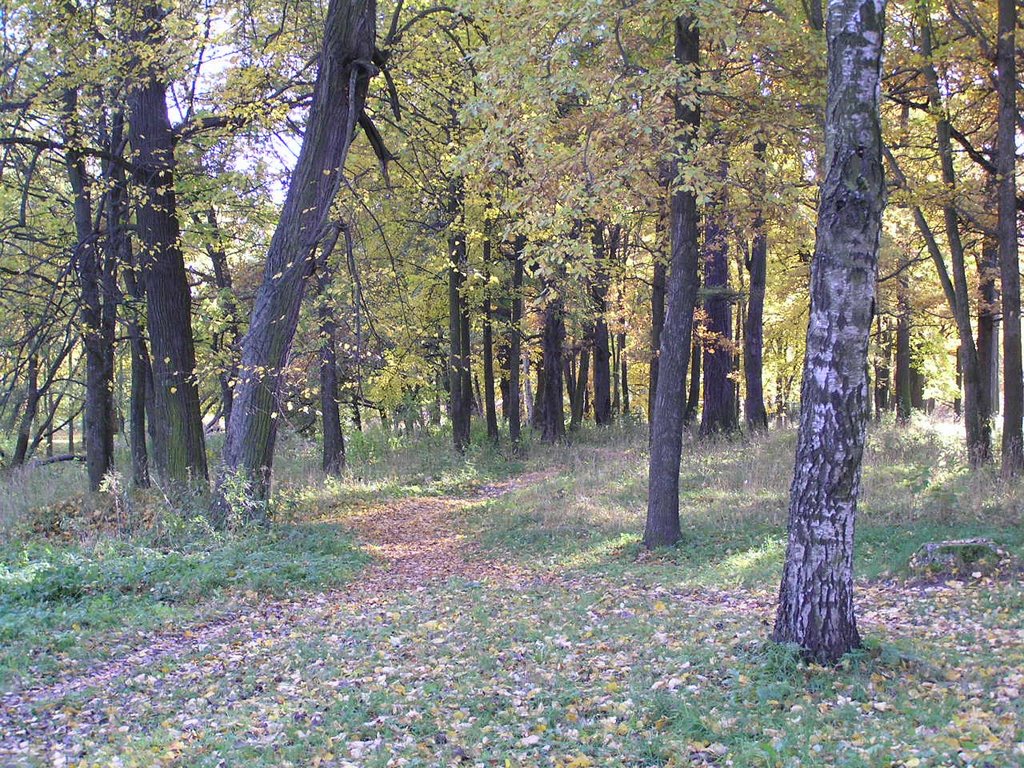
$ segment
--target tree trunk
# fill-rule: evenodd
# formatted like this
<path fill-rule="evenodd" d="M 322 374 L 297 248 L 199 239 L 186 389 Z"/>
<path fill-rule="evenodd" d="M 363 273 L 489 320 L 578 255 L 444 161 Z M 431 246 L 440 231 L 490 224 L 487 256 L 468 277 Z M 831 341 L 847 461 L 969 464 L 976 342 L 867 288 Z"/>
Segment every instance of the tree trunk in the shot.
<path fill-rule="evenodd" d="M 896 423 L 907 424 L 910 420 L 912 409 L 911 308 L 906 293 L 908 287 L 905 273 L 900 274 L 898 288 L 898 307 L 896 337 Z"/>
<path fill-rule="evenodd" d="M 209 230 L 206 250 L 214 271 L 214 282 L 218 292 L 218 303 L 223 314 L 223 329 L 214 336 L 214 352 L 220 353 L 218 380 L 220 385 L 222 412 L 225 425 L 229 422 L 233 406 L 234 385 L 238 374 L 238 345 L 240 337 L 238 304 L 234 294 L 232 279 L 225 250 L 221 242 L 219 223 L 215 209 L 211 205 L 206 212 L 206 224 Z"/>
<path fill-rule="evenodd" d="M 980 391 L 984 385 L 978 363 L 978 355 L 971 327 L 970 312 L 970 293 L 967 281 L 963 246 L 959 226 L 959 214 L 951 199 L 942 205 L 946 237 L 950 252 L 952 272 L 952 285 L 955 298 L 953 309 L 958 328 L 964 384 L 964 420 L 968 452 L 972 466 L 979 466 L 991 460 L 991 413 L 984 410 L 984 397 Z M 951 191 L 955 190 L 956 184 L 950 125 L 937 72 L 933 60 L 932 24 L 929 8 L 921 6 L 921 51 L 925 61 L 923 71 L 930 110 L 936 117 L 936 140 L 943 184 Z"/>
<path fill-rule="evenodd" d="M 660 371 L 660 347 L 665 318 L 665 304 L 667 272 L 667 264 L 663 259 L 659 249 L 655 254 L 654 261 L 652 284 L 651 313 L 651 355 L 649 372 L 648 415 L 649 429 L 653 422 L 654 406 Z M 664 229 L 661 225 L 659 220 L 657 244 L 661 244 Z"/>
<path fill-rule="evenodd" d="M 508 402 L 504 403 L 509 425 L 509 438 L 514 451 L 518 451 L 521 443 L 521 412 L 520 361 L 522 357 L 521 344 L 521 330 L 523 306 L 522 290 L 524 274 L 523 253 L 526 244 L 525 237 L 517 236 L 514 241 L 513 258 L 511 319 L 508 334 L 509 363 L 508 370 Z"/>
<path fill-rule="evenodd" d="M 647 549 L 675 544 L 680 536 L 679 505 L 679 471 L 681 458 L 686 372 L 689 357 L 694 305 L 697 297 L 698 217 L 696 198 L 692 191 L 681 189 L 671 193 L 671 270 L 666 287 L 667 306 L 659 351 L 659 369 L 651 435 L 647 514 L 643 542 Z M 674 170 L 677 176 L 693 147 L 700 120 L 699 104 L 680 93 L 675 97 L 675 123 L 680 133 Z M 677 65 L 689 68 L 696 80 L 699 63 L 699 33 L 696 16 L 676 16 L 674 27 L 674 57 Z"/>
<path fill-rule="evenodd" d="M 570 430 L 576 430 L 581 426 L 585 412 L 589 383 L 590 353 L 586 345 L 580 350 L 577 378 L 570 393 L 571 413 L 571 419 Z M 571 381 L 573 377 L 569 376 L 566 381 Z"/>
<path fill-rule="evenodd" d="M 328 475 L 339 476 L 345 468 L 345 447 L 340 415 L 340 395 L 338 377 L 337 348 L 337 326 L 330 294 L 334 273 L 330 258 L 344 223 L 332 228 L 322 245 L 317 265 L 318 305 L 317 309 L 320 344 L 320 402 L 322 417 L 323 444 L 322 469 Z"/>
<path fill-rule="evenodd" d="M 700 339 L 695 332 L 696 328 L 691 330 L 692 339 L 690 357 L 690 374 L 688 382 L 688 390 L 686 402 L 686 407 L 683 419 L 684 426 L 692 425 L 697 417 L 699 410 L 701 387 L 701 369 L 703 353 L 703 347 Z"/>
<path fill-rule="evenodd" d="M 154 404 L 154 461 L 158 472 L 167 483 L 183 488 L 190 487 L 205 491 L 208 473 L 198 389 L 195 373 L 195 354 L 191 322 L 191 297 L 181 249 L 176 205 L 174 141 L 166 104 L 167 87 L 155 63 L 144 63 L 128 96 L 134 177 L 141 190 L 136 201 L 136 219 L 141 261 L 146 274 L 147 326 L 153 359 Z M 161 22 L 165 12 L 155 3 L 146 3 L 133 35 L 134 41 L 158 48 L 162 42 Z"/>
<path fill-rule="evenodd" d="M 883 413 L 890 409 L 891 371 L 890 363 L 891 359 L 892 335 L 887 323 L 884 328 L 879 314 L 876 323 L 877 334 L 876 341 L 876 352 L 874 370 L 874 391 L 875 419 L 881 419 Z"/>
<path fill-rule="evenodd" d="M 472 390 L 468 343 L 468 333 L 464 333 L 464 325 L 468 327 L 468 305 L 463 290 L 467 267 L 467 252 L 463 221 L 464 211 L 462 179 L 454 178 L 449 182 L 448 213 L 450 222 L 448 240 L 449 264 L 448 298 L 449 302 L 449 389 L 453 444 L 456 452 L 465 453 L 470 441 L 472 398 Z"/>
<path fill-rule="evenodd" d="M 89 487 L 93 492 L 99 489 L 104 477 L 113 466 L 113 450 L 114 446 L 113 389 L 114 318 L 116 300 L 110 297 L 108 270 L 111 268 L 97 242 L 98 237 L 93 220 L 93 208 L 85 159 L 79 151 L 72 149 L 66 155 L 68 176 L 73 196 L 73 210 L 77 241 L 73 258 L 82 298 L 82 332 L 86 361 L 85 415 L 84 440 Z M 70 89 L 64 92 L 67 139 L 69 146 L 76 147 L 79 141 L 76 115 L 78 94 Z M 114 303 L 104 307 L 104 298 Z"/>
<path fill-rule="evenodd" d="M 594 319 L 591 345 L 593 356 L 594 417 L 596 425 L 605 426 L 612 422 L 609 333 L 606 315 L 607 311 L 607 295 L 609 284 L 609 265 L 618 248 L 621 235 L 621 226 L 617 225 L 609 229 L 609 236 L 606 242 L 604 225 L 598 221 L 595 225 L 593 244 L 594 256 L 596 265 L 590 284 L 590 296 L 593 306 Z"/>
<path fill-rule="evenodd" d="M 745 264 L 749 277 L 749 290 L 746 315 L 743 331 L 743 358 L 745 389 L 744 411 L 747 427 L 752 432 L 767 430 L 768 422 L 763 389 L 763 315 L 766 290 L 767 262 L 767 227 L 764 219 L 763 200 L 759 200 L 753 223 L 754 232 L 750 252 Z M 754 145 L 754 154 L 757 165 L 757 192 L 764 196 L 766 189 L 766 144 L 763 138 L 758 138 Z"/>
<path fill-rule="evenodd" d="M 483 305 L 483 339 L 484 407 L 488 438 L 494 445 L 498 444 L 499 438 L 497 417 L 495 375 L 494 368 L 494 349 L 492 324 L 493 314 L 491 297 L 486 294 Z M 488 225 L 483 248 L 483 256 L 485 267 L 489 271 L 492 250 L 490 229 Z"/>
<path fill-rule="evenodd" d="M 709 340 L 705 343 L 703 356 L 704 396 L 700 433 L 702 437 L 718 433 L 728 434 L 735 431 L 735 391 L 732 379 L 733 365 L 732 302 L 729 283 L 728 254 L 728 234 L 724 219 L 725 200 L 721 200 L 706 215 L 704 246 L 706 254 L 704 261 L 705 277 L 705 308 Z M 719 170 L 719 179 L 724 182 L 728 173 L 724 162 Z"/>
<path fill-rule="evenodd" d="M 37 354 L 31 354 L 28 359 L 25 403 L 19 425 L 15 449 L 11 461 L 11 466 L 22 466 L 26 461 L 32 430 L 32 426 L 37 414 L 40 395 L 38 380 L 38 358 Z"/>
<path fill-rule="evenodd" d="M 215 521 L 223 523 L 231 506 L 226 502 L 224 481 L 237 477 L 244 500 L 263 502 L 269 493 L 277 424 L 278 395 L 283 367 L 291 348 L 313 251 L 322 236 L 330 209 L 339 187 L 347 153 L 364 104 L 369 82 L 376 71 L 371 62 L 375 44 L 376 0 L 331 0 L 328 6 L 323 43 L 305 134 L 279 221 L 267 255 L 263 281 L 256 296 L 248 332 L 244 340 L 240 370 L 224 449 L 217 504 L 213 513 Z M 242 514 L 258 521 L 266 520 L 264 503 L 246 504 Z"/>
<path fill-rule="evenodd" d="M 547 290 L 549 295 L 543 316 L 543 331 L 541 376 L 538 382 L 538 395 L 541 432 L 541 439 L 547 443 L 557 443 L 565 436 L 563 391 L 564 387 L 562 365 L 565 332 L 563 299 L 550 284 Z"/>
<path fill-rule="evenodd" d="M 826 175 L 822 186 L 811 280 L 811 306 L 803 380 L 796 462 L 790 497 L 788 543 L 773 640 L 797 645 L 808 658 L 830 664 L 860 644 L 853 607 L 853 551 L 855 518 L 866 429 L 867 357 L 875 299 L 879 239 L 885 191 L 882 167 L 879 110 L 880 71 L 884 22 L 884 0 L 830 0 L 828 16 L 828 90 L 826 113 Z"/>
<path fill-rule="evenodd" d="M 1016 89 L 1015 36 L 1017 13 L 1015 0 L 998 0 L 997 87 L 999 98 L 997 129 L 996 168 L 998 188 L 998 225 L 997 230 L 1002 302 L 1003 360 L 1003 383 L 1004 391 L 1001 471 L 1004 477 L 1016 477 L 1024 468 L 1024 374 L 1022 370 L 1020 284 L 1016 198 Z"/>
<path fill-rule="evenodd" d="M 627 416 L 630 412 L 630 397 L 628 367 L 628 358 L 626 348 L 627 337 L 625 332 L 621 332 L 617 334 L 620 363 L 620 371 L 621 413 Z"/>
<path fill-rule="evenodd" d="M 978 271 L 978 319 L 976 348 L 981 385 L 979 389 L 979 404 L 984 413 L 993 413 L 998 410 L 999 389 L 998 384 L 998 321 L 1000 310 L 1000 297 L 998 285 L 999 269 L 998 239 L 985 235 L 982 242 L 981 255 L 977 265 Z"/>

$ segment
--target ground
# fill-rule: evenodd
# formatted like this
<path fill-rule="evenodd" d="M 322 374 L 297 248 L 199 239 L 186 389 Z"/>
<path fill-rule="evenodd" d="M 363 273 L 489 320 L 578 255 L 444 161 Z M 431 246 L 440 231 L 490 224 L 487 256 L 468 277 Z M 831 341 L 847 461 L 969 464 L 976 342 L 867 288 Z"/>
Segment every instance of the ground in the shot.
<path fill-rule="evenodd" d="M 150 603 L 133 603 L 128 627 L 74 611 L 108 587 L 57 591 L 48 580 L 50 615 L 40 618 L 8 594 L 9 638 L 0 713 L 0 764 L 11 765 L 577 766 L 920 766 L 1024 764 L 1024 591 L 1014 571 L 918 576 L 901 569 L 921 541 L 947 534 L 989 535 L 1017 557 L 1021 542 L 1015 493 L 993 485 L 986 501 L 975 501 L 981 480 L 948 467 L 956 450 L 936 431 L 912 439 L 879 432 L 869 453 L 859 565 L 858 616 L 866 646 L 834 669 L 803 664 L 791 651 L 768 643 L 780 557 L 789 435 L 746 444 L 689 445 L 683 471 L 685 542 L 675 551 L 647 555 L 635 543 L 642 512 L 643 436 L 635 430 L 588 438 L 557 454 L 537 448 L 525 464 L 478 453 L 465 465 L 435 458 L 393 465 L 391 474 L 350 478 L 341 486 L 308 477 L 277 524 L 305 526 L 296 542 L 276 534 L 277 551 L 321 551 L 286 584 L 251 575 L 265 544 L 227 543 L 202 577 L 225 561 L 245 577 L 218 586 L 214 605 L 165 574 L 145 583 L 191 596 L 149 621 Z M 19 564 L 8 556 L 7 583 L 41 571 L 39 549 L 26 546 Z M 78 644 L 36 642 L 46 653 L 28 654 L 33 620 L 50 637 L 70 633 Z"/>

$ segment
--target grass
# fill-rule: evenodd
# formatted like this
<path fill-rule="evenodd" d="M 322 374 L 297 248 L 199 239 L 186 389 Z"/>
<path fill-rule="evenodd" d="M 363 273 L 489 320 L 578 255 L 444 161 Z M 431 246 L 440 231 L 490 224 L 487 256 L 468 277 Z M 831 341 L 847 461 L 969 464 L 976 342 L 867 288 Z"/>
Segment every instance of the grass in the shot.
<path fill-rule="evenodd" d="M 368 561 L 346 533 L 335 526 L 307 524 L 281 527 L 270 532 L 225 536 L 206 535 L 172 547 L 148 545 L 144 540 L 123 538 L 82 543 L 19 542 L 0 547 L 0 684 L 13 677 L 31 676 L 37 681 L 75 661 L 92 661 L 105 657 L 105 647 L 114 646 L 133 633 L 195 621 L 203 616 L 227 610 L 238 599 L 276 596 L 344 584 Z"/>
<path fill-rule="evenodd" d="M 885 423 L 872 429 L 866 454 L 857 551 L 857 603 L 865 646 L 834 669 L 805 664 L 790 649 L 767 643 L 781 561 L 794 436 L 791 430 L 732 441 L 686 442 L 680 480 L 684 541 L 675 549 L 644 556 L 638 547 L 646 485 L 646 436 L 641 426 L 581 431 L 567 447 L 530 446 L 529 458 L 511 461 L 499 450 L 476 446 L 465 460 L 453 455 L 442 432 L 412 442 L 375 432 L 349 440 L 350 467 L 344 478 L 327 480 L 315 471 L 316 451 L 293 437 L 282 447 L 274 525 L 268 533 L 221 535 L 139 513 L 140 529 L 114 536 L 96 536 L 91 515 L 45 539 L 30 531 L 38 509 L 18 524 L 24 535 L 0 549 L 0 675 L 49 674 L 113 650 L 129 632 L 187 622 L 246 598 L 270 607 L 275 596 L 299 597 L 300 612 L 249 612 L 244 631 L 211 648 L 190 648 L 179 658 L 144 662 L 116 687 L 80 692 L 32 713 L 43 721 L 59 710 L 75 722 L 58 749 L 68 762 L 88 765 L 295 766 L 631 766 L 999 766 L 1024 763 L 1024 595 L 1019 580 L 908 581 L 907 561 L 922 541 L 986 534 L 1019 556 L 1024 553 L 1021 491 L 986 472 L 965 471 L 958 431 L 921 422 L 907 431 Z M 356 599 L 316 599 L 315 592 L 355 577 L 365 558 L 343 528 L 346 511 L 398 497 L 470 495 L 459 522 L 478 557 L 516 562 L 523 570 L 510 584 L 451 578 L 411 591 L 396 590 Z M 53 751 L 2 752 L 12 765 L 49 764 Z M 472 497 L 472 489 L 522 474 L 502 497 Z"/>
<path fill-rule="evenodd" d="M 1018 485 L 1005 484 L 989 471 L 967 472 L 963 458 L 961 435 L 945 426 L 922 423 L 905 430 L 887 422 L 871 430 L 865 454 L 857 538 L 856 565 L 858 576 L 869 579 L 906 575 L 910 556 L 925 542 L 970 536 L 987 536 L 1019 555 L 1024 555 L 1024 493 Z M 547 455 L 533 464 L 549 468 L 541 481 L 479 509 L 468 522 L 491 556 L 546 567 L 619 567 L 636 559 L 645 506 L 647 475 L 645 431 L 627 427 L 596 435 L 564 450 L 556 464 Z M 661 555 L 680 567 L 686 578 L 695 584 L 729 586 L 761 586 L 777 579 L 784 553 L 788 490 L 795 450 L 795 432 L 779 431 L 760 436 L 699 441 L 689 434 L 684 445 L 680 481 L 680 513 L 684 539 L 675 549 Z"/>

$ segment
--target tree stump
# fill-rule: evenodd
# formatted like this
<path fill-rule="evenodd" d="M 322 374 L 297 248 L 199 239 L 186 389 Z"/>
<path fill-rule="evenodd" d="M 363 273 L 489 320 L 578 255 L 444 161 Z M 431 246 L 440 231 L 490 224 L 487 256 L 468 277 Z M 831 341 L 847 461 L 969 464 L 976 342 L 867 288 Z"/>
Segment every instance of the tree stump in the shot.
<path fill-rule="evenodd" d="M 980 575 L 989 576 L 1005 570 L 1014 563 L 1012 555 L 988 538 L 970 538 L 966 539 L 924 543 L 911 558 L 909 565 L 912 572 L 917 576 L 926 577 L 948 576 L 953 577 Z"/>

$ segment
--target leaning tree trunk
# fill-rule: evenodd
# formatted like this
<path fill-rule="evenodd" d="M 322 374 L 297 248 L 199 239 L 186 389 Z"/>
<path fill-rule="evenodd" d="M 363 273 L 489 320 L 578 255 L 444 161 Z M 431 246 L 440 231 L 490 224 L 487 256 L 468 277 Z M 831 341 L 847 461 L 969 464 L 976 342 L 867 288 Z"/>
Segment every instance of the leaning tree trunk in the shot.
<path fill-rule="evenodd" d="M 853 557 L 854 529 L 866 427 L 868 346 L 875 303 L 879 239 L 885 192 L 882 166 L 879 100 L 885 0 L 830 0 L 828 8 L 828 84 L 826 132 L 826 175 L 822 186 L 811 280 L 811 305 L 801 397 L 801 414 L 794 475 L 790 496 L 788 543 L 773 640 L 797 645 L 808 658 L 829 664 L 860 644 L 853 607 Z"/>
<path fill-rule="evenodd" d="M 749 275 L 749 294 L 743 332 L 743 358 L 745 389 L 744 412 L 746 424 L 751 432 L 767 430 L 768 422 L 763 389 L 763 319 L 767 270 L 767 229 L 764 217 L 763 200 L 759 200 L 754 216 L 752 245 L 745 265 Z M 766 190 L 766 141 L 759 137 L 753 146 L 756 165 L 757 193 L 763 196 Z"/>
<path fill-rule="evenodd" d="M 129 138 L 134 152 L 133 173 L 140 190 L 136 202 L 136 220 L 141 262 L 146 275 L 147 325 L 152 356 L 154 392 L 154 462 L 159 475 L 173 486 L 205 489 L 208 473 L 198 388 L 195 373 L 195 353 L 191 322 L 191 297 L 180 242 L 180 232 L 176 206 L 174 140 L 166 104 L 167 88 L 156 63 L 145 62 L 137 74 L 138 80 L 127 96 L 130 110 Z M 161 22 L 164 12 L 156 3 L 145 4 L 133 40 L 157 49 L 162 41 Z"/>
<path fill-rule="evenodd" d="M 1016 0 L 998 0 L 997 85 L 999 97 L 997 128 L 996 168 L 998 183 L 998 225 L 997 230 L 1001 283 L 1002 305 L 1004 402 L 1003 407 L 1002 472 L 1005 477 L 1015 476 L 1024 469 L 1024 374 L 1022 370 L 1020 277 L 1018 251 L 1016 171 L 1016 89 L 1015 33 L 1017 17 Z"/>
<path fill-rule="evenodd" d="M 32 427 L 37 415 L 40 396 L 38 369 L 38 355 L 34 353 L 29 356 L 27 368 L 26 397 L 22 414 L 19 424 L 15 448 L 11 462 L 11 466 L 20 466 L 24 464 L 27 457 L 32 431 Z"/>
<path fill-rule="evenodd" d="M 681 456 L 686 373 L 689 356 L 694 307 L 697 295 L 698 217 L 696 198 L 692 191 L 680 189 L 672 193 L 670 218 L 671 250 L 670 273 L 666 288 L 667 308 L 661 337 L 658 380 L 652 417 L 647 512 L 643 543 L 648 548 L 674 544 L 680 537 L 679 504 L 679 473 Z M 699 31 L 696 16 L 677 16 L 674 26 L 674 51 L 676 64 L 686 68 L 695 85 L 698 77 L 699 49 Z M 675 169 L 677 175 L 686 157 L 692 150 L 700 119 L 699 105 L 680 92 L 675 98 L 675 120 L 681 135 Z"/>
<path fill-rule="evenodd" d="M 238 371 L 238 344 L 241 335 L 239 325 L 239 307 L 234 292 L 227 254 L 223 244 L 220 226 L 215 208 L 211 205 L 207 208 L 205 225 L 209 228 L 206 251 L 212 265 L 214 274 L 214 284 L 218 292 L 218 302 L 222 317 L 223 328 L 214 335 L 213 351 L 220 354 L 218 376 L 221 392 L 221 409 L 225 425 L 229 422 L 233 407 L 234 387 Z M 196 213 L 195 220 L 201 221 Z"/>
<path fill-rule="evenodd" d="M 243 343 L 241 366 L 224 448 L 213 519 L 223 524 L 230 509 L 226 492 L 247 502 L 242 515 L 260 522 L 265 521 L 265 500 L 269 493 L 279 408 L 278 397 L 283 368 L 292 344 L 313 252 L 324 231 L 332 203 L 340 186 L 345 159 L 364 105 L 369 82 L 376 70 L 371 62 L 375 44 L 376 0 L 331 0 L 327 12 L 324 37 L 306 130 L 281 214 L 267 254 L 263 280 L 257 292 L 248 332 Z"/>
<path fill-rule="evenodd" d="M 942 182 L 951 194 L 942 206 L 946 238 L 950 252 L 952 287 L 955 295 L 952 307 L 960 338 L 960 359 L 964 383 L 964 422 L 968 453 L 972 466 L 980 466 L 991 460 L 991 412 L 984 409 L 985 398 L 980 391 L 985 385 L 978 363 L 978 355 L 971 327 L 970 311 L 971 295 L 967 281 L 963 242 L 960 233 L 960 215 L 952 199 L 952 193 L 956 187 L 956 176 L 952 143 L 952 131 L 942 93 L 942 86 L 933 60 L 932 23 L 929 6 L 922 4 L 919 11 L 921 15 L 921 52 L 925 62 L 922 68 L 930 111 L 935 115 L 936 143 L 940 165 Z M 929 243 L 929 250 L 936 251 L 938 247 Z M 916 216 L 920 228 L 922 217 Z M 923 231 L 927 240 L 929 234 Z"/>

